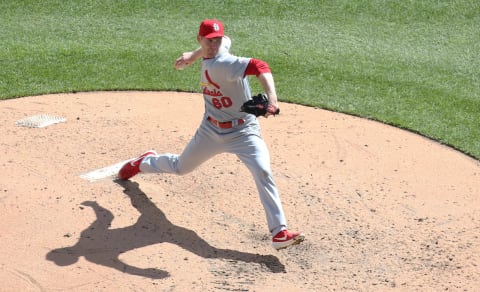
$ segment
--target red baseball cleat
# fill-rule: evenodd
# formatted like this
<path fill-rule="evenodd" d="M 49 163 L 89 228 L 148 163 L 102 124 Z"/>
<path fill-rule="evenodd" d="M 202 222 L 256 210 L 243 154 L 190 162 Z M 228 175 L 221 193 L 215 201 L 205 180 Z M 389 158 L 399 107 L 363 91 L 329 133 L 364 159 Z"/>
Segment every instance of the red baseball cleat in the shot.
<path fill-rule="evenodd" d="M 301 233 L 297 232 L 290 232 L 287 230 L 283 230 L 278 233 L 272 238 L 272 246 L 277 250 L 283 249 L 293 245 L 296 245 L 304 241 L 305 236 Z"/>
<path fill-rule="evenodd" d="M 139 168 L 142 161 L 145 157 L 159 155 L 153 150 L 151 150 L 134 159 L 126 163 L 120 170 L 118 174 L 118 178 L 122 180 L 127 180 L 136 175 L 140 172 Z"/>

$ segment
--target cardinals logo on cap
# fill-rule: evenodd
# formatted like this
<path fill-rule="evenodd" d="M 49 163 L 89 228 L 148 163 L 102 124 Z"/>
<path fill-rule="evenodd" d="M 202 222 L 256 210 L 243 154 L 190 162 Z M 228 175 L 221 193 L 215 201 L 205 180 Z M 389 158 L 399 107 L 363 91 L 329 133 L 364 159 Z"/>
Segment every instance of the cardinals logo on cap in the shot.
<path fill-rule="evenodd" d="M 203 37 L 209 38 L 222 37 L 224 36 L 224 28 L 223 23 L 218 20 L 212 19 L 209 19 L 202 21 L 199 31 L 199 35 Z"/>

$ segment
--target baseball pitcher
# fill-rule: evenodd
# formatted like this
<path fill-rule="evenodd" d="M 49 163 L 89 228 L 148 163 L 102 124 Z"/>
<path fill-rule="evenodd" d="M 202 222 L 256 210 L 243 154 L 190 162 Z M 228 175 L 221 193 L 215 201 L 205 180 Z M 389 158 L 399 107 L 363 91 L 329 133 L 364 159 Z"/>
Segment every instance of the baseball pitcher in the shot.
<path fill-rule="evenodd" d="M 208 19 L 201 22 L 197 37 L 200 46 L 197 50 L 183 53 L 176 61 L 175 68 L 182 69 L 191 64 L 198 58 L 202 58 L 200 81 L 205 107 L 203 119 L 193 138 L 180 155 L 170 153 L 158 154 L 152 150 L 125 164 L 119 172 L 118 178 L 126 180 L 139 173 L 167 173 L 183 175 L 192 171 L 204 162 L 218 154 L 225 152 L 235 154 L 246 166 L 252 174 L 264 209 L 269 230 L 272 236 L 272 246 L 278 250 L 300 243 L 305 239 L 303 233 L 287 231 L 287 225 L 278 190 L 272 175 L 269 152 L 262 136 L 258 116 L 268 117 L 279 113 L 279 107 L 272 73 L 267 63 L 259 59 L 233 56 L 229 51 L 232 41 L 224 35 L 224 25 L 219 20 Z M 255 75 L 264 89 L 264 93 L 253 97 L 246 76 Z"/>

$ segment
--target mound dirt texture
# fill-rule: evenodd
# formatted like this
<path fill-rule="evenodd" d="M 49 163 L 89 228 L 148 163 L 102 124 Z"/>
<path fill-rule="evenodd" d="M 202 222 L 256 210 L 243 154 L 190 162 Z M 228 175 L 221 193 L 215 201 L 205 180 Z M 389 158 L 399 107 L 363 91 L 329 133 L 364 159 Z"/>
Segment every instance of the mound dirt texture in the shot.
<path fill-rule="evenodd" d="M 215 157 L 188 175 L 141 174 L 126 182 L 109 178 L 94 182 L 80 178 L 81 174 L 126 160 L 153 148 L 160 153 L 180 153 L 193 135 L 203 115 L 203 100 L 199 94 L 164 92 L 95 92 L 87 93 L 48 95 L 0 101 L 0 197 L 1 215 L 0 291 L 368 291 L 477 291 L 480 286 L 480 162 L 416 134 L 372 121 L 319 109 L 281 103 L 282 114 L 261 121 L 264 138 L 270 150 L 272 169 L 279 188 L 290 229 L 303 231 L 307 238 L 303 244 L 276 252 L 271 246 L 265 218 L 251 174 L 235 156 L 226 154 Z M 38 114 L 48 114 L 65 117 L 67 121 L 42 128 L 29 128 L 16 125 L 16 121 Z"/>

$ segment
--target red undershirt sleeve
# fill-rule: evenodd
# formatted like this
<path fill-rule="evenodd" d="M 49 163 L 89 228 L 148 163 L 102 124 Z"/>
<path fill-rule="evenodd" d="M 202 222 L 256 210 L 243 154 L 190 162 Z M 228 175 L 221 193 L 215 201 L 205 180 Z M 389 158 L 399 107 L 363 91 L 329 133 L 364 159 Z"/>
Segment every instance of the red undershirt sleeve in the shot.
<path fill-rule="evenodd" d="M 267 63 L 261 60 L 252 58 L 247 66 L 246 70 L 245 71 L 244 76 L 250 75 L 254 75 L 257 76 L 263 73 L 271 73 L 271 71 Z"/>

